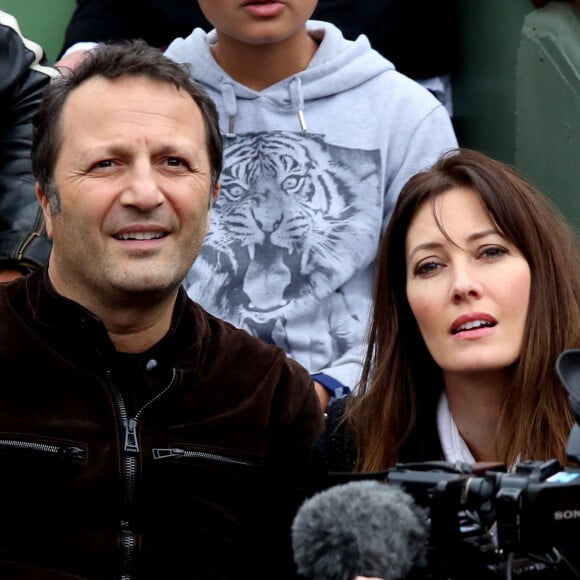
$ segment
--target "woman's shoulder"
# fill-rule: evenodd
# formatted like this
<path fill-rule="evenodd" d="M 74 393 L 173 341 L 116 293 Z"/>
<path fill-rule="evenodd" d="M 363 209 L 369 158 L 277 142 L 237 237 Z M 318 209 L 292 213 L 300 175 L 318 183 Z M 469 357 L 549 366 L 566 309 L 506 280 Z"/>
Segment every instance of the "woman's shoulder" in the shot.
<path fill-rule="evenodd" d="M 325 429 L 316 439 L 313 446 L 313 459 L 314 469 L 319 479 L 323 481 L 330 479 L 339 479 L 341 473 L 346 474 L 353 472 L 356 460 L 356 446 L 351 425 L 345 418 L 345 414 L 349 397 L 337 400 L 330 405 L 325 416 Z M 321 483 L 324 488 L 327 484 Z"/>
<path fill-rule="evenodd" d="M 346 436 L 350 430 L 344 420 L 344 418 L 349 401 L 351 400 L 349 396 L 344 398 L 338 399 L 329 405 L 325 414 L 326 428 L 326 433 L 333 433 L 337 435 Z"/>

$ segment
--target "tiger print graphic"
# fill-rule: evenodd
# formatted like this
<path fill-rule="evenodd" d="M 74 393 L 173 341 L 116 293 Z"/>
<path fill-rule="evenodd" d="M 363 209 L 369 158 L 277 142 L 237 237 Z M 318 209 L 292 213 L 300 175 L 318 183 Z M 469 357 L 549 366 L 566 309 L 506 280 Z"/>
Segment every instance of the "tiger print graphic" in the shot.
<path fill-rule="evenodd" d="M 351 278 L 355 270 L 371 262 L 376 252 L 382 219 L 377 210 L 380 205 L 378 180 L 379 153 L 329 146 L 320 136 L 306 133 L 265 132 L 239 135 L 225 139 L 224 160 L 220 192 L 212 210 L 211 226 L 200 255 L 186 279 L 186 287 L 190 296 L 212 313 L 268 341 L 284 347 L 285 327 L 289 320 L 300 318 L 313 322 L 316 317 L 337 320 L 337 291 L 343 283 Z M 345 306 L 339 306 L 345 319 L 335 323 L 345 335 L 344 327 L 362 321 L 354 321 Z M 349 345 L 343 343 L 339 350 L 345 350 Z"/>

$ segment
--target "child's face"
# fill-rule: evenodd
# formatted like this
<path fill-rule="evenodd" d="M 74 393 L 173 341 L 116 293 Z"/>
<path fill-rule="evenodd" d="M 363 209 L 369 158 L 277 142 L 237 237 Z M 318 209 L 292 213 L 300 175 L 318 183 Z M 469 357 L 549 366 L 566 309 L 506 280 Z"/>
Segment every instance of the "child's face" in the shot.
<path fill-rule="evenodd" d="M 305 24 L 312 14 L 317 4 L 317 0 L 198 0 L 199 6 L 209 22 L 215 27 L 218 33 L 218 38 L 226 36 L 237 41 L 249 44 L 270 44 L 283 41 L 297 35 L 306 33 Z"/>

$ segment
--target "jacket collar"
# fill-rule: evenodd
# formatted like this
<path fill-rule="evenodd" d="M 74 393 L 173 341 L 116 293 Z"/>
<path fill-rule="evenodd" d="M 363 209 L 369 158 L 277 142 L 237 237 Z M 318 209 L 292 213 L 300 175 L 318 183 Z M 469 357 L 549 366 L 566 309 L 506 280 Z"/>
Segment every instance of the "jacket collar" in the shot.
<path fill-rule="evenodd" d="M 81 355 L 85 358 L 97 361 L 113 355 L 115 350 L 104 325 L 97 316 L 79 304 L 59 294 L 51 284 L 48 274 L 48 269 L 44 268 L 23 278 L 21 282 L 11 285 L 12 298 L 15 303 L 22 302 L 19 306 L 20 311 L 28 312 L 32 319 L 35 327 L 47 343 L 53 345 L 63 353 L 68 352 L 75 358 Z M 188 298 L 182 286 L 179 290 L 173 314 L 171 327 L 163 339 L 142 354 L 145 361 L 153 359 L 164 366 L 173 366 L 173 362 L 181 357 L 186 349 L 192 362 L 197 360 L 206 328 L 201 309 Z M 25 292 L 22 292 L 21 284 L 25 284 Z"/>

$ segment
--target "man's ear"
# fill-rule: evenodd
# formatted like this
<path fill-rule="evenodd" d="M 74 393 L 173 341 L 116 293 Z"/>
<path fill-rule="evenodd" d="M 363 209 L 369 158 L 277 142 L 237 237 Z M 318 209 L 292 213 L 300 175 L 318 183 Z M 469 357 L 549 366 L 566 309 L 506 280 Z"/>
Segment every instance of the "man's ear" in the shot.
<path fill-rule="evenodd" d="M 218 181 L 214 186 L 210 196 L 210 209 L 213 204 L 217 198 L 220 189 L 220 185 Z"/>
<path fill-rule="evenodd" d="M 207 213 L 206 218 L 206 228 L 205 235 L 207 235 L 210 227 L 211 213 L 211 209 L 213 204 L 217 198 L 220 187 L 219 183 L 216 183 L 213 188 L 210 194 Z"/>
<path fill-rule="evenodd" d="M 53 240 L 52 222 L 52 218 L 49 201 L 43 191 L 42 191 L 38 182 L 36 182 L 35 187 L 36 195 L 42 209 L 45 221 L 45 226 L 47 235 L 49 239 Z"/>

